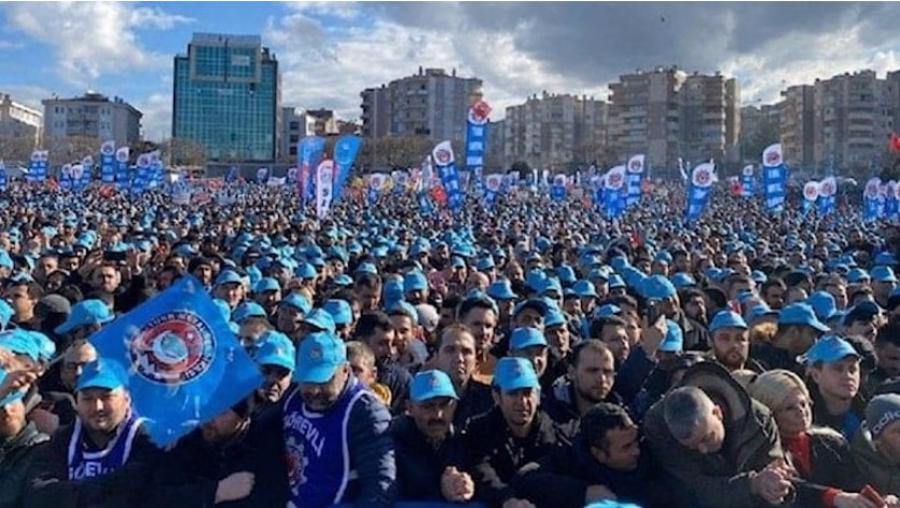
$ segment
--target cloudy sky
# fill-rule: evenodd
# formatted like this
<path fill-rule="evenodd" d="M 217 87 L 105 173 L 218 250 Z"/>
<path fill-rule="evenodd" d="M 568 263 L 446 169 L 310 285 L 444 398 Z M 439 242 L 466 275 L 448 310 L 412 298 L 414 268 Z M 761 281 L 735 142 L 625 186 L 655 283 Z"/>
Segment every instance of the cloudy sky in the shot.
<path fill-rule="evenodd" d="M 124 98 L 143 111 L 145 137 L 156 140 L 166 137 L 170 125 L 173 54 L 184 52 L 193 32 L 260 34 L 265 45 L 273 48 L 283 68 L 283 104 L 307 108 L 333 108 L 345 119 L 359 118 L 359 91 L 415 72 L 419 66 L 456 68 L 459 75 L 483 78 L 485 96 L 501 117 L 503 108 L 541 91 L 606 96 L 608 83 L 622 73 L 674 63 L 686 71 L 719 72 L 739 78 L 744 104 L 775 102 L 781 88 L 868 67 L 880 74 L 900 68 L 900 31 L 896 30 L 900 3 L 649 3 L 335 3 L 327 2 L 265 3 L 0 3 L 0 91 L 11 93 L 17 100 L 39 106 L 41 99 L 52 95 L 69 96 L 91 89 Z"/>

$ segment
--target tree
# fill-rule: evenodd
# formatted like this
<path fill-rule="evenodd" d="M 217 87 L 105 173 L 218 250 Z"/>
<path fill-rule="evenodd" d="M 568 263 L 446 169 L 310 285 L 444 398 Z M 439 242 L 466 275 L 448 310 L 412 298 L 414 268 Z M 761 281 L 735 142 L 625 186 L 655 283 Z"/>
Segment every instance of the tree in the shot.
<path fill-rule="evenodd" d="M 755 130 L 746 132 L 741 138 L 740 144 L 742 157 L 743 161 L 752 160 L 759 160 L 764 149 L 770 145 L 780 141 L 780 125 L 769 119 L 762 119 Z"/>
<path fill-rule="evenodd" d="M 191 139 L 171 138 L 160 144 L 161 157 L 172 165 L 179 165 L 197 167 L 205 167 L 207 160 L 207 153 L 205 147 L 201 144 Z"/>
<path fill-rule="evenodd" d="M 363 146 L 357 159 L 357 167 L 362 168 L 362 172 L 387 171 L 412 167 L 418 167 L 431 152 L 436 142 L 425 136 L 391 136 L 377 139 L 369 138 L 364 139 Z M 464 154 L 462 150 L 462 143 L 453 141 L 452 145 L 457 161 L 457 166 L 461 167 L 464 163 Z"/>
<path fill-rule="evenodd" d="M 511 171 L 518 171 L 520 175 L 524 176 L 525 175 L 531 173 L 531 168 L 528 162 L 520 160 L 515 162 L 511 165 Z"/>
<path fill-rule="evenodd" d="M 0 160 L 2 160 L 8 165 L 11 163 L 18 163 L 27 166 L 31 154 L 35 147 L 34 139 L 32 137 L 16 136 L 0 136 Z"/>
<path fill-rule="evenodd" d="M 85 136 L 69 136 L 65 137 L 52 137 L 48 139 L 43 149 L 49 150 L 49 165 L 52 167 L 57 167 L 68 163 L 79 162 L 86 156 L 90 155 L 96 160 L 99 156 L 99 152 L 101 143 L 98 138 Z"/>

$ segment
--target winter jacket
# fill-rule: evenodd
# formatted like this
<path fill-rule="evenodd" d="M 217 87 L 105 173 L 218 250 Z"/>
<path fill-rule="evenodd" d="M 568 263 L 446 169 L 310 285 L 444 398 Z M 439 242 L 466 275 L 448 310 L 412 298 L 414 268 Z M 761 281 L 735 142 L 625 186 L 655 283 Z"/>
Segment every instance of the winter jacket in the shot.
<path fill-rule="evenodd" d="M 464 391 L 459 394 L 460 399 L 457 404 L 456 410 L 454 416 L 454 425 L 459 429 L 464 429 L 472 419 L 489 411 L 494 407 L 494 403 L 491 386 L 471 378 Z"/>
<path fill-rule="evenodd" d="M 38 431 L 33 423 L 28 423 L 17 435 L 9 439 L 0 440 L 0 508 L 15 508 L 21 505 L 26 485 L 25 480 L 26 473 L 34 459 L 38 445 L 49 440 L 49 436 Z"/>
<path fill-rule="evenodd" d="M 900 465 L 895 462 L 884 457 L 876 448 L 865 422 L 859 429 L 851 443 L 851 449 L 854 460 L 863 478 L 882 495 L 887 495 L 891 494 L 900 496 Z"/>
<path fill-rule="evenodd" d="M 450 432 L 438 448 L 433 447 L 419 430 L 413 418 L 407 414 L 394 419 L 391 425 L 390 431 L 394 441 L 397 467 L 397 479 L 400 501 L 444 501 L 440 485 L 441 477 L 445 468 L 452 465 L 459 466 L 463 460 L 463 452 L 460 437 L 451 425 Z"/>
<path fill-rule="evenodd" d="M 790 447 L 785 443 L 785 453 L 794 465 L 803 481 L 794 483 L 797 489 L 797 506 L 814 508 L 819 507 L 826 508 L 829 504 L 825 502 L 826 492 L 833 491 L 858 492 L 865 485 L 853 460 L 849 445 L 839 433 L 827 428 L 812 428 L 807 433 L 810 471 L 805 471 L 799 465 L 799 460 L 789 451 Z"/>

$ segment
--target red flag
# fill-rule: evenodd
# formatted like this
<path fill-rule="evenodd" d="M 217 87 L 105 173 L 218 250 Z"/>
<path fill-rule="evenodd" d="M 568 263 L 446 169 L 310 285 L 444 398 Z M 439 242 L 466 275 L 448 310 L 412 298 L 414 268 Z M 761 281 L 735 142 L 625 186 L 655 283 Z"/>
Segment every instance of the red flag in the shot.
<path fill-rule="evenodd" d="M 900 137 L 896 133 L 892 133 L 891 135 L 890 142 L 890 146 L 893 151 L 900 152 Z"/>

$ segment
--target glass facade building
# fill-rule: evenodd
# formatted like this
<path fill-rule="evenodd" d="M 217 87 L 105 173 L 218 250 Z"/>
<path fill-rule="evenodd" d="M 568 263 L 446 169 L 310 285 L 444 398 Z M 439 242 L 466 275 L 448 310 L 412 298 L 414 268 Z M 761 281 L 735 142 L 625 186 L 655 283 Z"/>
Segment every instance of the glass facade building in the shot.
<path fill-rule="evenodd" d="M 280 140 L 281 86 L 277 60 L 268 48 L 262 47 L 260 36 L 254 36 L 194 33 L 186 55 L 177 55 L 174 60 L 174 77 L 172 138 L 193 140 L 206 148 L 207 160 L 225 162 L 268 162 L 276 160 Z"/>

